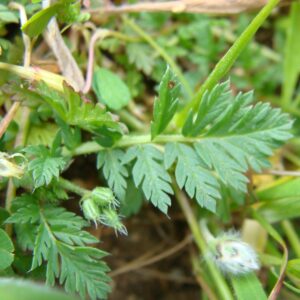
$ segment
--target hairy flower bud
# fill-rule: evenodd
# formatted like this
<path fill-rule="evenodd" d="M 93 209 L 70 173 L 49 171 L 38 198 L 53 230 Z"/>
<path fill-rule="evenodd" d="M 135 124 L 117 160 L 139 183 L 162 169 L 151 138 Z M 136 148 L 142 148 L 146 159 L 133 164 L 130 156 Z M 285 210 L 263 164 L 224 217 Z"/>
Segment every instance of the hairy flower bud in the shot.
<path fill-rule="evenodd" d="M 210 251 L 209 256 L 215 263 L 219 269 L 226 273 L 234 275 L 242 275 L 257 270 L 259 270 L 260 266 L 259 261 L 257 255 L 255 251 L 250 245 L 246 243 L 241 240 L 239 234 L 232 232 L 227 232 L 220 236 L 211 240 L 209 244 Z"/>
<path fill-rule="evenodd" d="M 109 205 L 110 206 L 116 207 L 120 204 L 119 203 L 115 197 L 111 189 L 103 187 L 97 187 L 92 191 L 91 196 L 97 205 L 101 206 L 101 207 Z"/>
<path fill-rule="evenodd" d="M 86 198 L 88 199 L 83 199 L 81 202 L 81 207 L 83 211 L 83 213 L 86 219 L 95 223 L 96 226 L 98 220 L 100 216 L 100 211 L 98 205 L 90 198 Z"/>
<path fill-rule="evenodd" d="M 6 177 L 10 177 L 21 178 L 24 174 L 25 169 L 26 165 L 25 163 L 26 159 L 22 154 L 18 153 L 12 155 L 8 155 L 8 154 L 4 152 L 0 152 L 0 176 Z M 19 164 L 16 163 L 12 160 L 17 157 L 21 157 L 23 161 L 23 163 Z"/>
<path fill-rule="evenodd" d="M 109 188 L 97 187 L 92 191 L 88 193 L 82 198 L 81 203 L 81 207 L 83 211 L 84 215 L 87 220 L 92 221 L 96 224 L 99 222 L 106 226 L 114 228 L 116 232 L 119 232 L 123 234 L 127 234 L 126 227 L 120 222 L 120 217 L 116 211 L 116 208 L 119 204 L 115 197 L 113 193 Z"/>
<path fill-rule="evenodd" d="M 123 233 L 121 234 L 127 235 L 127 230 L 125 226 L 121 223 L 120 218 L 116 211 L 112 209 L 104 209 L 99 220 L 101 223 L 105 225 L 113 228 L 118 232 Z"/>

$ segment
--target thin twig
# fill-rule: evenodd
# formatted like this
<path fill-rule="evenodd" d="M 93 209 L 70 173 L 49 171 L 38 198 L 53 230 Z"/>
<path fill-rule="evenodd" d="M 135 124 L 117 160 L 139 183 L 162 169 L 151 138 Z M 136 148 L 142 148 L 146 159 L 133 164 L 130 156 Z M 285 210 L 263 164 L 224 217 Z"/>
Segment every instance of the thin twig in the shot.
<path fill-rule="evenodd" d="M 23 107 L 21 124 L 20 125 L 20 129 L 16 137 L 15 146 L 23 144 L 24 140 L 28 127 L 29 110 L 27 107 Z M 0 137 L 3 135 L 10 123 L 13 119 L 21 104 L 21 102 L 15 102 L 10 109 L 2 121 L 0 125 Z M 29 37 L 22 31 L 22 37 L 24 45 L 24 52 L 23 65 L 26 69 L 30 66 L 31 56 L 31 41 Z M 15 197 L 16 193 L 16 188 L 13 183 L 12 179 L 9 179 L 7 188 L 6 193 L 6 198 L 5 205 L 6 208 L 9 213 L 12 205 L 12 202 Z M 8 5 L 13 9 L 19 10 L 21 26 L 27 22 L 27 17 L 25 9 L 21 4 L 12 2 Z M 9 235 L 13 234 L 12 233 L 12 225 L 7 223 L 6 230 Z"/>
<path fill-rule="evenodd" d="M 192 236 L 190 235 L 186 237 L 180 242 L 173 247 L 149 259 L 145 261 L 141 262 L 139 258 L 120 268 L 110 273 L 110 276 L 113 277 L 132 271 L 142 268 L 155 263 L 168 257 L 174 254 L 182 249 L 192 241 Z"/>
<path fill-rule="evenodd" d="M 6 131 L 9 125 L 13 119 L 16 113 L 20 106 L 20 102 L 15 102 L 11 107 L 7 114 L 5 116 L 2 120 L 0 124 L 0 139 Z"/>
<path fill-rule="evenodd" d="M 256 0 L 252 1 L 246 0 L 235 0 L 231 1 L 225 0 L 209 0 L 205 1 L 201 0 L 183 0 L 179 1 L 153 2 L 136 3 L 138 4 L 116 6 L 112 5 L 108 6 L 104 6 L 97 8 L 83 10 L 86 12 L 93 14 L 115 14 L 137 12 L 165 12 L 180 13 L 185 12 L 196 13 L 215 14 L 220 15 L 235 14 L 240 13 L 244 11 L 254 10 L 259 8 L 266 4 L 267 0 Z"/>
<path fill-rule="evenodd" d="M 188 224 L 193 235 L 196 244 L 199 250 L 204 253 L 207 251 L 207 245 L 200 227 L 188 200 L 184 192 L 180 190 L 174 179 L 173 185 L 173 189 L 175 193 L 176 198 L 186 218 Z M 209 270 L 211 276 L 215 283 L 217 287 L 220 298 L 218 299 L 227 300 L 232 300 L 233 297 L 229 288 L 225 280 L 221 274 L 212 261 L 208 260 L 207 259 L 206 263 Z"/>
<path fill-rule="evenodd" d="M 88 63 L 86 75 L 86 80 L 82 90 L 83 93 L 88 93 L 91 87 L 92 83 L 93 68 L 94 62 L 94 56 L 95 46 L 96 42 L 103 39 L 109 35 L 111 31 L 103 29 L 99 29 L 95 31 L 90 41 L 88 59 Z"/>
<path fill-rule="evenodd" d="M 288 176 L 299 177 L 300 175 L 300 171 L 295 171 L 279 170 L 268 170 L 261 173 L 256 174 L 259 175 L 273 175 L 284 176 Z"/>
<path fill-rule="evenodd" d="M 165 273 L 161 272 L 157 270 L 150 269 L 146 268 L 148 269 L 141 269 L 137 270 L 137 273 L 139 273 L 143 276 L 149 276 L 154 277 L 160 280 L 172 281 L 177 283 L 184 284 L 189 284 L 193 285 L 197 284 L 195 280 L 191 277 L 188 277 L 176 274 L 170 273 L 171 272 Z"/>
<path fill-rule="evenodd" d="M 1 138 L 7 129 L 9 125 L 15 116 L 21 104 L 20 102 L 14 102 L 8 112 L 3 119 L 0 124 L 0 138 Z M 29 37 L 24 33 L 22 33 L 22 37 L 24 45 L 25 50 L 24 52 L 23 63 L 24 67 L 29 67 L 30 63 L 31 51 L 31 42 Z M 21 25 L 25 24 L 27 22 L 27 18 L 25 8 L 21 4 L 13 2 L 12 1 L 9 5 L 10 9 L 15 9 L 19 11 Z"/>
<path fill-rule="evenodd" d="M 30 65 L 31 51 L 31 42 L 29 36 L 22 32 L 22 37 L 25 49 L 23 60 L 23 65 L 24 67 L 28 67 Z M 27 18 L 26 11 L 23 5 L 20 4 L 15 2 L 11 2 L 9 5 L 9 6 L 11 9 L 15 9 L 19 11 L 21 25 L 23 25 L 27 22 Z"/>
<path fill-rule="evenodd" d="M 203 274 L 201 274 L 201 270 L 199 264 L 199 259 L 198 255 L 193 255 L 192 258 L 192 262 L 193 268 L 195 275 L 196 280 L 207 296 L 210 300 L 218 300 L 218 299 L 215 293 L 211 288 L 207 282 L 205 280 Z"/>

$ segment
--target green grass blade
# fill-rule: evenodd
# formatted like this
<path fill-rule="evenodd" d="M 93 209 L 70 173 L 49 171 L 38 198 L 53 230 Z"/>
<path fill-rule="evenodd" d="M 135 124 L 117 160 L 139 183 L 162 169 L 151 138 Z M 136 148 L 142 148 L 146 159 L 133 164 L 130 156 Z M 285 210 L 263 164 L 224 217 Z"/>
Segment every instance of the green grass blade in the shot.
<path fill-rule="evenodd" d="M 284 69 L 284 75 L 282 102 L 284 105 L 288 105 L 291 101 L 293 96 L 294 89 L 295 89 L 300 71 L 300 55 L 299 57 L 300 49 L 300 41 L 299 37 L 300 19 L 300 3 L 293 3 L 291 7 L 290 15 L 288 32 L 287 33 L 287 39 L 285 48 Z"/>
<path fill-rule="evenodd" d="M 259 280 L 255 274 L 253 273 L 246 274 L 248 275 L 237 277 L 232 277 L 231 279 L 232 285 L 236 295 L 237 300 L 264 300 L 268 299 Z"/>

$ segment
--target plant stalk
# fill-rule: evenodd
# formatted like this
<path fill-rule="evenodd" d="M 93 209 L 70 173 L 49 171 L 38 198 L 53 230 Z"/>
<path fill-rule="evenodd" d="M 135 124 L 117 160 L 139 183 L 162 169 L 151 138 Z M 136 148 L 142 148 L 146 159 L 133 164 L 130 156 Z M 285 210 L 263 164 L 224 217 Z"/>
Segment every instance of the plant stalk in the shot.
<path fill-rule="evenodd" d="M 87 189 L 85 189 L 77 185 L 72 182 L 61 177 L 59 179 L 59 185 L 63 188 L 73 193 L 78 194 L 78 195 L 83 197 L 84 196 L 88 193 L 90 193 L 91 192 Z"/>
<path fill-rule="evenodd" d="M 143 135 L 126 135 L 122 137 L 119 141 L 114 144 L 113 148 L 124 148 L 140 144 L 146 144 L 151 143 L 156 144 L 156 143 L 160 144 L 164 144 L 170 142 L 176 142 L 193 143 L 199 141 L 199 137 L 186 137 L 180 134 L 162 135 L 157 136 L 153 141 L 150 134 L 145 134 Z M 92 141 L 84 143 L 71 152 L 72 155 L 82 155 L 87 154 L 96 153 L 106 148 L 101 146 L 97 143 Z M 64 154 L 68 153 L 66 149 Z"/>
<path fill-rule="evenodd" d="M 255 17 L 252 21 L 227 52 L 216 65 L 215 67 L 206 80 L 201 86 L 194 97 L 179 114 L 177 121 L 181 126 L 191 109 L 195 112 L 198 111 L 201 100 L 203 95 L 206 90 L 211 90 L 229 71 L 241 53 L 245 48 L 266 19 L 270 15 L 272 11 L 277 5 L 281 0 L 270 0 Z"/>
<path fill-rule="evenodd" d="M 173 186 L 176 198 L 184 214 L 189 226 L 194 238 L 196 245 L 203 254 L 207 251 L 207 245 L 204 237 L 201 231 L 198 223 L 190 205 L 184 193 L 180 190 L 176 184 L 173 184 Z M 229 288 L 225 280 L 221 274 L 212 261 L 206 259 L 206 264 L 213 279 L 221 300 L 233 300 L 233 297 Z"/>

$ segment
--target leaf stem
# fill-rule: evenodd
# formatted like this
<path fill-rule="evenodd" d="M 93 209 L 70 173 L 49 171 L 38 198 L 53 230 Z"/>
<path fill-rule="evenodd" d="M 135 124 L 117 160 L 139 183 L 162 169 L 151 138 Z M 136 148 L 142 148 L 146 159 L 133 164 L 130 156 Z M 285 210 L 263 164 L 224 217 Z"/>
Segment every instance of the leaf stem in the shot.
<path fill-rule="evenodd" d="M 150 134 L 145 134 L 143 135 L 126 135 L 122 137 L 122 139 L 115 143 L 114 148 L 124 148 L 132 146 L 139 144 L 144 144 L 153 143 L 164 144 L 170 142 L 176 142 L 191 143 L 199 141 L 199 137 L 186 137 L 182 135 L 178 134 L 162 135 L 157 136 L 153 141 Z M 87 142 L 80 145 L 79 147 L 72 151 L 72 155 L 81 155 L 95 153 L 105 148 L 99 145 L 98 143 L 91 141 L 92 142 Z M 65 150 L 65 154 L 67 154 L 67 150 Z"/>
<path fill-rule="evenodd" d="M 193 90 L 191 89 L 190 85 L 184 76 L 182 72 L 176 63 L 168 53 L 161 47 L 159 45 L 151 36 L 140 27 L 132 20 L 129 19 L 123 16 L 123 20 L 125 23 L 127 25 L 140 36 L 147 42 L 148 42 L 150 46 L 156 50 L 159 54 L 170 66 L 182 84 L 189 97 L 192 98 L 193 94 Z"/>
<path fill-rule="evenodd" d="M 14 147 L 23 146 L 25 145 L 30 123 L 29 117 L 30 109 L 26 107 L 21 107 L 21 115 L 22 117 L 19 123 L 19 128 L 20 128 L 15 140 Z M 0 125 L 0 138 L 4 134 L 9 125 L 16 115 L 18 111 L 21 106 L 21 102 L 14 102 L 10 109 L 2 121 Z M 28 68 L 30 66 L 31 54 L 32 47 L 30 38 L 24 33 L 22 33 L 22 37 L 25 49 L 23 59 L 23 64 L 24 68 Z M 5 206 L 10 213 L 12 202 L 16 195 L 16 187 L 13 183 L 12 179 L 10 179 L 7 186 Z M 19 11 L 20 20 L 22 25 L 27 22 L 27 18 L 26 11 L 24 6 L 20 4 L 12 1 L 9 5 L 10 8 L 15 9 Z M 6 231 L 10 236 L 12 232 L 12 228 L 10 224 L 7 224 Z"/>
<path fill-rule="evenodd" d="M 77 185 L 72 182 L 61 177 L 59 179 L 59 185 L 63 188 L 78 195 L 83 197 L 85 195 L 91 192 L 87 189 L 85 189 Z"/>
<path fill-rule="evenodd" d="M 173 186 L 176 198 L 184 214 L 189 226 L 199 250 L 204 254 L 207 250 L 207 246 L 202 232 L 190 205 L 184 193 L 180 190 L 176 184 L 173 184 Z M 225 280 L 219 271 L 214 264 L 210 260 L 206 260 L 206 264 L 213 279 L 214 279 L 215 285 L 218 290 L 220 298 L 218 299 L 227 300 L 233 300 L 233 297 L 229 288 Z"/>
<path fill-rule="evenodd" d="M 190 110 L 197 111 L 198 109 L 203 95 L 206 90 L 210 90 L 214 86 L 227 74 L 241 53 L 248 44 L 253 37 L 256 32 L 273 10 L 280 1 L 281 0 L 270 0 L 255 17 L 252 21 L 227 52 L 216 65 L 215 67 L 206 80 L 201 86 L 194 97 L 178 115 L 178 122 L 182 124 Z"/>

